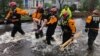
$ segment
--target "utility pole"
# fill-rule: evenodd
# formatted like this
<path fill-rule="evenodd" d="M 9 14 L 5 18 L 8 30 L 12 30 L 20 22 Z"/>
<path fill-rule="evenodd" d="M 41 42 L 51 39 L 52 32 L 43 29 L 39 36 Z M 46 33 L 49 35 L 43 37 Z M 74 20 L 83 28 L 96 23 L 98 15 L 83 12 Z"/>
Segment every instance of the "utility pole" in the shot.
<path fill-rule="evenodd" d="M 43 0 L 43 5 L 45 9 L 44 1 L 45 0 Z"/>

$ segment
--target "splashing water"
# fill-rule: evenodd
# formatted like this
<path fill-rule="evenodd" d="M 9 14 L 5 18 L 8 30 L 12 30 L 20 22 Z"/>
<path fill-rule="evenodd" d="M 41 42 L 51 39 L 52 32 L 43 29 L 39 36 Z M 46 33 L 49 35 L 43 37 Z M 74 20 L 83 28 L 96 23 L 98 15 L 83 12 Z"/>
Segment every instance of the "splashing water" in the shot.
<path fill-rule="evenodd" d="M 0 55 L 2 56 L 6 55 L 4 56 L 84 56 L 85 52 L 85 51 L 81 49 L 84 48 L 83 43 L 86 47 L 86 44 L 84 44 L 83 38 L 78 39 L 78 42 L 69 46 L 70 47 L 66 47 L 64 52 L 61 52 L 59 49 L 59 45 L 60 45 L 62 41 L 61 37 L 62 39 L 61 35 L 62 36 L 60 27 L 58 25 L 57 27 L 54 35 L 53 35 L 56 41 L 54 43 L 53 41 L 51 46 L 47 45 L 44 41 L 46 36 L 43 37 L 38 39 L 35 38 L 35 32 L 32 32 L 33 24 L 31 23 L 26 23 L 22 24 L 23 31 L 24 30 L 26 33 L 24 36 L 19 33 L 17 33 L 15 38 L 13 38 L 10 36 L 11 32 L 12 31 L 6 32 L 0 36 Z M 45 35 L 46 29 L 45 27 L 43 30 Z M 76 25 L 78 26 L 77 28 L 77 30 L 79 26 L 78 25 L 80 24 L 76 21 L 77 22 Z M 85 37 L 84 33 L 81 37 L 83 37 L 88 38 L 86 37 Z M 82 41 L 79 39 L 83 39 Z"/>

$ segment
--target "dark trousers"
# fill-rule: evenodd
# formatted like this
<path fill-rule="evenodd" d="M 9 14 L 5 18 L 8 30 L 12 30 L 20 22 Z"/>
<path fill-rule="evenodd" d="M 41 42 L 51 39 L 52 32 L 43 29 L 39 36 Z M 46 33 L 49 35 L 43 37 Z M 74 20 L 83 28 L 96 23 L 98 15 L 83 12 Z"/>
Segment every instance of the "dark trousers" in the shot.
<path fill-rule="evenodd" d="M 41 25 L 37 25 L 37 31 L 35 32 L 35 36 L 36 38 L 43 37 L 43 31 L 42 30 L 38 32 L 37 32 L 41 27 Z"/>
<path fill-rule="evenodd" d="M 69 30 L 69 26 L 68 28 L 65 24 L 65 26 L 61 26 L 62 32 L 63 30 L 63 34 L 62 45 L 64 43 L 71 38 L 72 35 L 70 34 L 72 34 L 70 28 Z"/>
<path fill-rule="evenodd" d="M 63 41 L 62 39 L 63 42 L 61 43 L 64 43 L 70 39 L 71 37 L 71 33 L 67 32 L 63 32 Z"/>
<path fill-rule="evenodd" d="M 21 24 L 15 24 L 12 30 L 11 35 L 13 37 L 15 37 L 15 34 L 18 32 L 22 34 L 23 36 L 25 34 L 21 27 Z"/>
<path fill-rule="evenodd" d="M 91 47 L 92 46 L 94 41 L 96 38 L 98 34 L 98 30 L 96 30 L 90 29 L 88 33 L 88 46 Z"/>
<path fill-rule="evenodd" d="M 57 24 L 56 22 L 55 24 L 49 25 L 48 26 L 46 34 L 46 38 L 47 44 L 51 44 L 51 41 L 53 37 L 51 36 L 54 34 Z"/>

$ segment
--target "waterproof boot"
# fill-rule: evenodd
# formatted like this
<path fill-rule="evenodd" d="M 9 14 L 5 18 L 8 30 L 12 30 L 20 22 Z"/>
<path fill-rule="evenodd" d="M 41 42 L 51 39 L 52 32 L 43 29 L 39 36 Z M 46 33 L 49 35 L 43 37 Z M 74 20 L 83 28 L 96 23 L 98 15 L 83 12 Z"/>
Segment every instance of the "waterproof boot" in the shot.
<path fill-rule="evenodd" d="M 88 45 L 88 49 L 86 49 L 90 52 L 92 52 L 94 50 L 93 45 Z"/>
<path fill-rule="evenodd" d="M 39 32 L 41 38 L 42 36 L 43 38 L 43 31 L 42 30 Z"/>
<path fill-rule="evenodd" d="M 51 46 L 50 37 L 46 37 L 47 43 L 49 46 L 50 44 Z"/>
<path fill-rule="evenodd" d="M 93 47 L 88 47 L 88 50 L 93 50 Z"/>
<path fill-rule="evenodd" d="M 92 39 L 88 39 L 88 50 L 91 50 L 89 51 L 93 50 L 93 40 Z"/>
<path fill-rule="evenodd" d="M 39 34 L 37 33 L 35 33 L 36 40 L 37 39 L 39 38 Z"/>
<path fill-rule="evenodd" d="M 51 41 L 55 41 L 55 40 L 52 36 L 50 39 Z"/>

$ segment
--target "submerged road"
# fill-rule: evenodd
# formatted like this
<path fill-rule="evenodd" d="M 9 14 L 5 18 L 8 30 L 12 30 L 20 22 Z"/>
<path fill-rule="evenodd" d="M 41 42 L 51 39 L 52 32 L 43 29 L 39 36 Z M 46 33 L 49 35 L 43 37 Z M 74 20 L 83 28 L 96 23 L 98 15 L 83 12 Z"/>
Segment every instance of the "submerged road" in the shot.
<path fill-rule="evenodd" d="M 22 34 L 17 33 L 15 38 L 14 40 L 10 40 L 12 39 L 10 36 L 11 29 L 13 25 L 10 25 L 10 27 L 8 26 L 5 27 L 4 25 L 0 25 L 0 56 L 100 56 L 100 39 L 99 41 L 100 37 L 100 30 L 96 40 L 94 44 L 94 51 L 90 53 L 86 50 L 87 48 L 87 41 L 88 37 L 87 36 L 87 32 L 86 34 L 83 30 L 83 32 L 80 37 L 80 38 L 77 39 L 77 43 L 75 43 L 71 45 L 67 48 L 66 48 L 64 52 L 61 52 L 59 49 L 59 43 L 60 45 L 62 40 L 61 39 L 60 33 L 61 35 L 61 30 L 59 26 L 57 27 L 54 35 L 54 38 L 58 40 L 59 41 L 53 42 L 51 43 L 54 45 L 50 46 L 49 46 L 46 44 L 45 43 L 43 40 L 45 40 L 45 36 L 44 37 L 39 39 L 35 39 L 34 32 L 32 32 L 32 30 L 34 26 L 32 23 L 23 23 L 22 26 L 23 30 L 27 33 L 26 34 L 25 36 L 20 35 Z M 77 32 L 84 29 L 85 24 L 84 20 L 80 19 L 75 19 Z M 44 28 L 44 34 L 45 34 L 46 28 Z"/>

